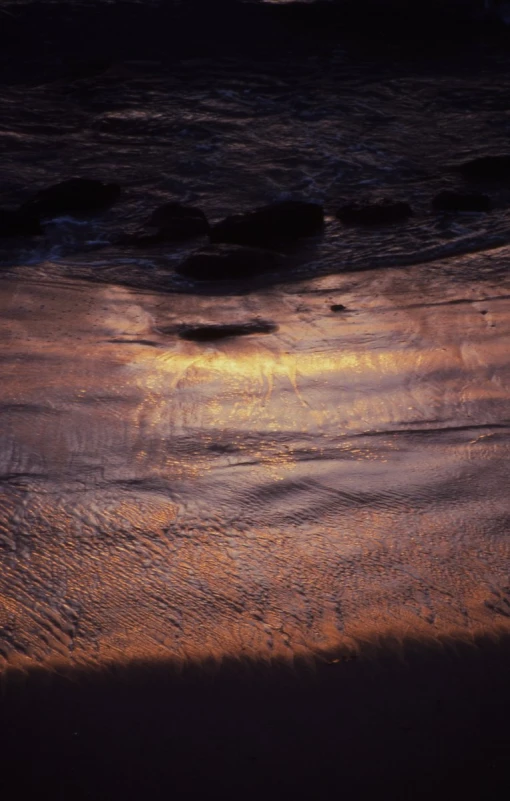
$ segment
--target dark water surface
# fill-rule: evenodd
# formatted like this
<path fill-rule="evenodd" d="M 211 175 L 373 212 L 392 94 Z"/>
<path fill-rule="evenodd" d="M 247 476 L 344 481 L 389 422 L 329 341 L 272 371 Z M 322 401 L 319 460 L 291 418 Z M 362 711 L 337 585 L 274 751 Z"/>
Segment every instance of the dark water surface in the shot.
<path fill-rule="evenodd" d="M 124 662 L 132 658 L 186 660 L 241 655 L 289 658 L 357 646 L 378 636 L 461 637 L 507 629 L 510 612 L 507 468 L 509 455 L 510 191 L 503 186 L 488 187 L 495 209 L 489 214 L 432 215 L 429 201 L 438 190 L 463 186 L 447 166 L 470 157 L 506 152 L 510 123 L 507 37 L 498 27 L 437 28 L 433 39 L 408 28 L 381 40 L 356 25 L 348 34 L 313 17 L 257 17 L 253 9 L 221 17 L 213 5 L 201 7 L 195 26 L 185 3 L 173 29 L 161 25 L 171 11 L 143 5 L 12 4 L 4 7 L 0 141 L 2 156 L 0 206 L 14 206 L 55 181 L 78 175 L 121 183 L 122 201 L 100 217 L 53 219 L 36 241 L 1 240 L 2 436 L 0 455 L 0 659 L 3 667 Z M 291 272 L 226 286 L 198 286 L 175 275 L 174 266 L 197 245 L 132 250 L 113 245 L 120 233 L 134 229 L 163 201 L 177 200 L 201 206 L 211 220 L 284 197 L 324 202 L 327 218 L 324 235 L 303 245 Z M 339 205 L 371 193 L 410 201 L 416 214 L 400 226 L 365 230 L 344 227 L 333 215 Z M 205 343 L 179 338 L 181 326 L 255 324 L 255 334 Z"/>

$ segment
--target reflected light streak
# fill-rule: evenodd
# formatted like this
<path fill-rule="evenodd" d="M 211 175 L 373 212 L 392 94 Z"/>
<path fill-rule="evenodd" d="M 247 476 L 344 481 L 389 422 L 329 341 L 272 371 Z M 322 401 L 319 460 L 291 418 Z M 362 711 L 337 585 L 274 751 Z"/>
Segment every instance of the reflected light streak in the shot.
<path fill-rule="evenodd" d="M 387 315 L 372 313 L 342 321 L 318 312 L 308 325 L 291 310 L 280 312 L 278 333 L 199 346 L 162 333 L 189 307 L 190 299 L 169 299 L 163 313 L 161 299 L 118 288 L 10 286 L 7 281 L 1 292 L 1 332 L 7 344 L 0 361 L 5 425 L 1 451 L 0 538 L 3 554 L 0 588 L 1 666 L 102 663 L 139 658 L 185 660 L 242 656 L 290 658 L 317 652 L 351 650 L 382 635 L 428 637 L 463 636 L 509 628 L 507 494 L 509 374 L 505 333 L 510 317 L 500 305 L 497 332 L 486 327 L 472 311 L 452 306 Z M 198 298 L 194 312 L 199 321 L 219 314 L 213 300 Z"/>

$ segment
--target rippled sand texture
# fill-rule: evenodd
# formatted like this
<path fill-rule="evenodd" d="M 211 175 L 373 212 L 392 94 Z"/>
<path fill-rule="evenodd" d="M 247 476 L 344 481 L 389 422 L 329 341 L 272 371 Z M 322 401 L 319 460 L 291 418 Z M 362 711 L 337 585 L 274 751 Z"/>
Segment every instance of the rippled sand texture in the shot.
<path fill-rule="evenodd" d="M 508 347 L 510 300 L 508 280 L 457 280 L 450 264 L 330 277 L 225 298 L 146 293 L 123 287 L 72 282 L 57 284 L 4 281 L 0 284 L 2 405 L 0 539 L 3 566 L 0 575 L 0 644 L 3 667 L 42 663 L 103 663 L 141 657 L 182 660 L 241 655 L 290 657 L 353 647 L 378 637 L 467 635 L 507 628 L 510 614 L 508 457 L 510 421 Z M 259 317 L 279 325 L 278 332 L 205 343 L 186 342 L 173 333 L 178 325 L 252 320 Z M 504 266 L 510 254 L 503 249 L 492 256 Z M 341 302 L 349 311 L 334 314 L 329 305 Z"/>

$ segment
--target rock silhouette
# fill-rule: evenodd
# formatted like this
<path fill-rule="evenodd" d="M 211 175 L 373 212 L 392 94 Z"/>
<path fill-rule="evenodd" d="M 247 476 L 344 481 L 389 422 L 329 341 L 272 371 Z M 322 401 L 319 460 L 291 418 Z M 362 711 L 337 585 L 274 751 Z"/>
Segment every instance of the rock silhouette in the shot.
<path fill-rule="evenodd" d="M 287 260 L 285 256 L 268 250 L 227 244 L 214 244 L 192 253 L 176 270 L 178 274 L 198 280 L 208 280 L 212 281 L 225 280 L 242 280 L 279 269 L 287 265 Z"/>
<path fill-rule="evenodd" d="M 145 224 L 147 228 L 158 228 L 157 232 L 149 234 L 145 231 L 140 231 L 122 236 L 116 244 L 138 247 L 143 247 L 168 242 L 180 242 L 199 237 L 208 235 L 210 230 L 209 224 L 203 211 L 194 207 L 184 205 L 178 202 L 169 202 L 157 208 L 151 215 Z"/>
<path fill-rule="evenodd" d="M 62 214 L 85 213 L 102 210 L 116 202 L 120 195 L 120 188 L 116 183 L 108 184 L 92 179 L 74 178 L 57 184 L 39 192 L 30 200 L 21 206 L 20 212 L 28 212 L 41 217 L 52 217 Z"/>
<path fill-rule="evenodd" d="M 143 247 L 163 243 L 175 243 L 184 241 L 206 235 L 209 229 L 207 222 L 204 227 L 204 221 L 197 217 L 184 217 L 176 219 L 156 232 L 152 234 L 142 231 L 123 235 L 117 242 L 117 244 L 137 247 Z"/>
<path fill-rule="evenodd" d="M 491 210 L 491 201 L 488 195 L 477 193 L 466 193 L 447 190 L 441 192 L 432 199 L 432 208 L 436 211 L 459 212 L 467 211 L 480 212 L 487 212 Z"/>
<path fill-rule="evenodd" d="M 202 221 L 204 232 L 208 233 L 209 227 L 205 213 L 201 209 L 191 206 L 187 206 L 178 202 L 169 202 L 160 206 L 152 213 L 147 222 L 148 227 L 155 227 L 161 229 L 174 224 L 176 220 L 181 220 L 196 219 Z"/>
<path fill-rule="evenodd" d="M 336 217 L 342 221 L 345 225 L 358 225 L 371 226 L 392 224 L 403 221 L 410 217 L 413 213 L 409 204 L 405 202 L 401 202 L 381 201 L 367 204 L 358 204 L 354 203 L 343 206 L 336 213 Z"/>
<path fill-rule="evenodd" d="M 480 157 L 452 167 L 452 171 L 460 173 L 463 178 L 469 181 L 478 182 L 487 182 L 494 183 L 503 182 L 505 183 L 510 182 L 510 155 L 498 155 L 496 156 L 490 156 Z"/>
<path fill-rule="evenodd" d="M 22 236 L 35 236 L 43 233 L 38 217 L 29 213 L 25 213 L 15 210 L 8 210 L 0 209 L 0 237 L 4 238 Z"/>
<path fill-rule="evenodd" d="M 160 244 L 166 241 L 165 238 L 158 233 L 150 234 L 142 231 L 129 234 L 122 234 L 119 238 L 115 240 L 113 244 L 123 246 L 142 248 Z"/>
<path fill-rule="evenodd" d="M 303 237 L 313 236 L 322 230 L 324 222 L 324 214 L 323 207 L 318 204 L 299 201 L 281 201 L 241 214 L 228 217 L 211 228 L 211 241 L 215 243 L 227 243 L 266 248 L 293 242 Z"/>
<path fill-rule="evenodd" d="M 235 324 L 216 324 L 185 327 L 179 333 L 180 338 L 192 341 L 202 342 L 253 334 L 267 334 L 272 333 L 279 328 L 273 323 L 255 320 L 250 322 Z"/>

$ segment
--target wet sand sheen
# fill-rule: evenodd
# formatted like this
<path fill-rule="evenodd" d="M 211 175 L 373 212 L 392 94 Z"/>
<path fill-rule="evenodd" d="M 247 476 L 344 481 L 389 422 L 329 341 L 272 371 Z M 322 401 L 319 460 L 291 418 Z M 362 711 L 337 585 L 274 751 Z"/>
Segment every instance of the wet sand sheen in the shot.
<path fill-rule="evenodd" d="M 5 561 L 0 582 L 3 667 L 109 664 L 137 659 L 186 661 L 235 657 L 292 659 L 320 653 L 351 653 L 378 637 L 441 639 L 508 630 L 510 614 L 507 475 L 509 414 L 506 351 L 509 315 L 508 287 L 465 282 L 460 287 L 443 275 L 433 286 L 409 270 L 335 277 L 226 297 L 151 294 L 119 286 L 1 282 L 3 351 L 1 365 L 4 429 L 0 466 L 2 478 L 0 529 Z M 279 326 L 273 333 L 202 343 L 182 341 L 171 327 L 238 323 L 259 318 Z M 329 307 L 340 299 L 350 311 L 338 316 Z"/>

